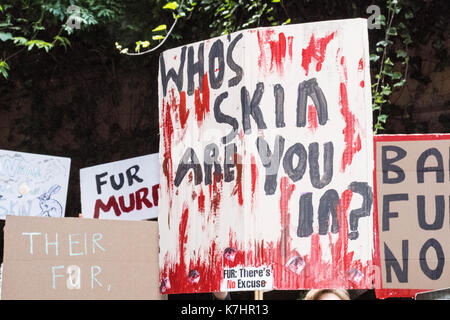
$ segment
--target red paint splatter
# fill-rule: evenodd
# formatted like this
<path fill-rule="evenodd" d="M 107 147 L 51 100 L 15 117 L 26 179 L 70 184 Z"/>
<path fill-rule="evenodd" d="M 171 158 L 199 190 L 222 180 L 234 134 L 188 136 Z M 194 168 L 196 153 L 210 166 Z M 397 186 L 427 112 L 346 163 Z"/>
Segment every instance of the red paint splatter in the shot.
<path fill-rule="evenodd" d="M 222 270 L 223 260 L 214 240 L 212 242 L 207 253 L 206 258 L 209 263 L 207 263 L 198 255 L 192 256 L 187 263 L 183 260 L 176 264 L 170 264 L 167 254 L 164 259 L 165 263 L 163 268 L 160 273 L 160 282 L 167 277 L 171 286 L 163 293 L 168 294 L 206 292 L 215 292 L 220 291 L 220 283 L 222 279 Z M 188 279 L 188 272 L 191 270 L 196 270 L 199 275 L 199 279 L 198 283 L 191 283 Z"/>
<path fill-rule="evenodd" d="M 288 36 L 288 52 L 290 61 L 292 61 L 293 55 L 293 36 Z"/>
<path fill-rule="evenodd" d="M 221 198 L 222 194 L 222 186 L 223 180 L 219 176 L 220 182 L 220 187 L 218 187 L 218 177 L 215 175 L 213 175 L 213 184 L 209 185 L 210 205 L 210 212 L 216 214 L 220 207 Z"/>
<path fill-rule="evenodd" d="M 240 155 L 236 154 L 234 156 L 234 163 L 236 167 L 236 184 L 234 188 L 233 187 L 232 195 L 238 194 L 238 201 L 240 206 L 244 205 L 243 204 L 243 200 L 242 181 L 242 158 Z"/>
<path fill-rule="evenodd" d="M 265 243 L 264 240 L 256 241 L 257 240 L 249 241 L 247 244 L 250 248 L 245 247 L 235 239 L 235 233 L 230 229 L 229 236 L 229 247 L 236 249 L 236 254 L 233 261 L 228 260 L 224 258 L 224 267 L 231 268 L 238 266 L 246 266 L 257 267 L 271 265 L 273 261 L 273 249 L 270 244 Z"/>
<path fill-rule="evenodd" d="M 344 276 L 346 271 L 349 267 L 353 259 L 353 253 L 348 254 L 348 237 L 349 229 L 347 221 L 347 212 L 351 202 L 354 193 L 350 190 L 345 190 L 341 195 L 339 203 L 337 207 L 337 213 L 339 224 L 339 237 L 336 243 L 333 248 L 333 262 L 340 268 L 339 273 Z"/>
<path fill-rule="evenodd" d="M 363 59 L 362 57 L 359 61 L 358 66 L 358 71 L 363 71 L 364 68 L 364 64 Z"/>
<path fill-rule="evenodd" d="M 203 192 L 203 189 L 200 189 L 200 193 L 198 197 L 198 208 L 199 212 L 204 213 L 205 211 L 205 196 Z"/>
<path fill-rule="evenodd" d="M 308 128 L 313 132 L 315 132 L 318 127 L 318 120 L 317 111 L 314 105 L 308 105 Z"/>
<path fill-rule="evenodd" d="M 273 30 L 269 29 L 262 33 L 259 31 L 257 32 L 257 36 L 259 48 L 260 53 L 258 59 L 258 65 L 260 69 L 267 69 L 266 66 L 266 57 L 265 46 L 266 39 L 265 39 L 269 34 L 269 39 L 272 34 L 273 34 Z"/>
<path fill-rule="evenodd" d="M 345 62 L 345 57 L 342 56 L 341 59 L 340 63 L 342 67 L 343 75 L 344 73 L 344 78 L 346 82 L 348 81 L 348 77 L 347 70 Z"/>
<path fill-rule="evenodd" d="M 278 34 L 278 38 L 276 40 L 275 32 L 271 28 L 266 30 L 257 32 L 258 43 L 260 51 L 260 54 L 258 60 L 258 66 L 262 69 L 266 71 L 274 71 L 274 65 L 276 70 L 281 76 L 284 72 L 284 63 L 286 55 L 287 48 L 288 46 L 290 60 L 292 61 L 292 49 L 293 37 L 289 36 L 286 40 L 286 36 L 282 32 Z M 270 67 L 266 54 L 266 45 L 268 45 L 270 52 Z"/>
<path fill-rule="evenodd" d="M 345 83 L 341 82 L 340 85 L 340 96 L 339 103 L 341 107 L 340 111 L 344 118 L 346 125 L 342 132 L 344 133 L 345 148 L 342 156 L 341 165 L 341 171 L 344 172 L 347 166 L 348 166 L 352 163 L 354 155 L 361 150 L 361 139 L 359 133 L 358 134 L 355 141 L 356 123 L 356 119 L 354 114 L 350 111 L 348 99 L 347 88 Z"/>
<path fill-rule="evenodd" d="M 184 91 L 183 90 L 180 94 L 180 95 L 179 114 L 181 127 L 184 129 L 185 127 L 186 122 L 189 115 L 189 110 L 186 109 L 186 92 Z"/>
<path fill-rule="evenodd" d="M 191 253 L 189 258 L 186 257 L 186 246 L 190 233 L 188 224 L 189 216 L 189 210 L 186 203 L 184 202 L 179 225 L 179 238 L 178 242 L 179 250 L 179 258 L 175 264 L 173 258 L 166 254 L 164 258 L 164 266 L 161 270 L 159 278 L 161 283 L 164 279 L 168 279 L 170 286 L 165 290 L 164 294 L 169 294 L 195 292 L 213 292 L 220 291 L 220 284 L 222 277 L 222 269 L 223 263 L 220 250 L 217 247 L 215 241 L 212 241 L 207 251 L 203 256 L 195 252 Z M 198 271 L 199 279 L 198 283 L 191 283 L 188 279 L 188 273 L 192 270 Z"/>
<path fill-rule="evenodd" d="M 173 164 L 171 154 L 171 149 L 174 131 L 171 115 L 171 110 L 170 103 L 165 101 L 163 98 L 162 105 L 161 116 L 162 120 L 160 125 L 162 130 L 162 136 L 164 147 L 163 161 L 162 166 L 162 170 L 167 182 L 167 193 L 169 201 L 168 214 L 168 225 L 170 226 L 171 211 L 172 205 L 173 181 Z"/>
<path fill-rule="evenodd" d="M 244 139 L 245 135 L 243 130 L 241 129 L 238 134 L 239 138 L 243 143 L 244 141 Z"/>
<path fill-rule="evenodd" d="M 202 91 L 200 94 L 200 88 L 196 88 L 194 92 L 195 111 L 198 127 L 200 128 L 204 119 L 205 119 L 206 113 L 209 113 L 210 109 L 210 93 L 208 79 L 206 72 L 203 77 L 202 84 Z"/>
<path fill-rule="evenodd" d="M 251 159 L 251 185 L 252 203 L 252 211 L 254 207 L 255 195 L 256 185 L 258 174 L 258 170 L 257 165 L 255 159 L 255 158 L 252 154 Z"/>
<path fill-rule="evenodd" d="M 295 185 L 289 183 L 288 177 L 282 177 L 280 180 L 280 199 L 279 203 L 280 209 L 280 214 L 281 234 L 274 251 L 274 261 L 275 259 L 274 268 L 274 287 L 283 288 L 290 285 L 296 279 L 293 279 L 293 275 L 286 271 L 285 267 L 288 259 L 290 258 L 291 252 L 291 238 L 289 230 L 290 230 L 290 224 L 289 201 L 295 189 Z"/>
<path fill-rule="evenodd" d="M 279 33 L 278 37 L 278 41 L 271 41 L 269 42 L 271 51 L 271 71 L 274 63 L 279 74 L 283 74 L 283 62 L 285 58 L 286 52 L 286 38 L 284 34 L 285 33 Z"/>
<path fill-rule="evenodd" d="M 336 32 L 334 32 L 324 37 L 320 38 L 316 40 L 314 34 L 312 34 L 309 43 L 308 47 L 302 50 L 302 66 L 308 76 L 309 71 L 309 67 L 311 63 L 313 58 L 316 62 L 316 72 L 320 71 L 323 63 L 325 59 L 326 49 L 330 41 L 333 39 Z"/>
<path fill-rule="evenodd" d="M 286 258 L 289 253 L 290 249 L 290 245 L 291 239 L 289 231 L 290 224 L 289 201 L 295 189 L 295 184 L 290 184 L 288 177 L 282 177 L 280 180 L 280 221 L 282 229 L 281 234 L 280 244 L 281 262 L 283 266 L 286 264 Z"/>
<path fill-rule="evenodd" d="M 180 260 L 179 267 L 180 271 L 187 276 L 186 270 L 185 259 L 185 245 L 187 242 L 188 234 L 186 233 L 187 229 L 187 224 L 189 216 L 189 212 L 188 208 L 186 204 L 183 204 L 183 207 L 181 219 L 179 226 L 179 247 L 180 257 L 179 262 Z"/>

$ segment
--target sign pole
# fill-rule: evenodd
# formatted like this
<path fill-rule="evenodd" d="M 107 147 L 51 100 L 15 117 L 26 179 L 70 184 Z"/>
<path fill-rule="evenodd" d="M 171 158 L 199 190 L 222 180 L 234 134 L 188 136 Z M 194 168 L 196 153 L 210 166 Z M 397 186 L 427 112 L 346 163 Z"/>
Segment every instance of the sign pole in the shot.
<path fill-rule="evenodd" d="M 263 291 L 259 290 L 256 290 L 254 293 L 255 300 L 263 300 Z"/>

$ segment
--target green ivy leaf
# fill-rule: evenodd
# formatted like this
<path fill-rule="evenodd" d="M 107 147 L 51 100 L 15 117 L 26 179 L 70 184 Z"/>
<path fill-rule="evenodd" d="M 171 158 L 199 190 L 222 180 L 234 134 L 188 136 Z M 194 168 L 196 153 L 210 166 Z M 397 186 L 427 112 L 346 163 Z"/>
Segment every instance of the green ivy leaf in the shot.
<path fill-rule="evenodd" d="M 403 49 L 400 49 L 396 50 L 396 57 L 399 58 L 406 58 L 407 56 L 407 55 L 406 51 L 402 50 Z"/>
<path fill-rule="evenodd" d="M 153 36 L 152 39 L 156 41 L 157 40 L 163 40 L 165 37 L 161 35 L 155 35 L 157 36 Z"/>
<path fill-rule="evenodd" d="M 401 79 L 400 81 L 395 83 L 393 86 L 394 87 L 401 87 L 406 83 L 406 79 Z"/>
<path fill-rule="evenodd" d="M 23 46 L 27 45 L 28 39 L 27 39 L 23 37 L 13 37 L 13 40 L 14 44 L 18 45 L 22 45 Z"/>
<path fill-rule="evenodd" d="M 402 73 L 400 72 L 394 72 L 392 76 L 392 79 L 395 80 L 401 79 L 402 75 Z"/>
<path fill-rule="evenodd" d="M 161 24 L 163 25 L 160 25 L 153 29 L 152 32 L 156 32 L 165 30 L 167 29 L 167 25 L 165 24 Z"/>
<path fill-rule="evenodd" d="M 394 66 L 394 64 L 389 57 L 387 58 L 386 59 L 384 63 L 389 66 Z"/>
<path fill-rule="evenodd" d="M 165 5 L 164 5 L 162 9 L 175 10 L 178 8 L 178 3 L 174 1 L 175 2 L 170 2 Z"/>
<path fill-rule="evenodd" d="M 383 46 L 383 47 L 387 46 L 387 42 L 384 40 L 382 40 L 378 42 L 377 41 L 376 46 Z"/>
<path fill-rule="evenodd" d="M 135 52 L 140 52 L 140 48 L 142 43 L 142 41 L 137 41 L 136 43 Z"/>
<path fill-rule="evenodd" d="M 411 11 L 409 11 L 405 13 L 405 19 L 412 19 L 414 16 L 413 12 Z"/>
<path fill-rule="evenodd" d="M 381 26 L 385 26 L 386 24 L 386 17 L 382 14 L 380 14 L 377 19 L 376 21 L 380 23 Z"/>
<path fill-rule="evenodd" d="M 378 55 L 374 54 L 370 54 L 370 61 L 374 62 L 378 61 L 380 57 Z"/>
<path fill-rule="evenodd" d="M 13 37 L 11 33 L 8 33 L 0 32 L 0 40 L 4 42 L 8 40 L 14 39 L 13 38 Z"/>
<path fill-rule="evenodd" d="M 382 91 L 381 92 L 382 95 L 389 96 L 392 92 L 390 87 L 389 84 L 385 84 L 387 85 L 381 86 Z"/>
<path fill-rule="evenodd" d="M 8 77 L 8 71 L 10 68 L 8 64 L 4 61 L 0 60 L 0 72 L 6 80 Z"/>
<path fill-rule="evenodd" d="M 387 32 L 388 35 L 395 36 L 397 35 L 397 29 L 394 27 L 390 27 Z"/>
<path fill-rule="evenodd" d="M 65 49 L 72 44 L 70 42 L 68 39 L 68 38 L 57 35 L 57 36 L 54 37 L 54 40 L 60 43 L 64 48 Z"/>
<path fill-rule="evenodd" d="M 380 114 L 377 119 L 379 119 L 377 120 L 383 123 L 387 123 L 386 122 L 388 115 L 384 114 Z"/>
<path fill-rule="evenodd" d="M 53 46 L 53 44 L 42 40 L 30 40 L 26 42 L 26 46 L 28 47 L 28 51 L 31 51 L 34 46 L 35 46 L 39 49 L 44 49 L 47 53 Z"/>

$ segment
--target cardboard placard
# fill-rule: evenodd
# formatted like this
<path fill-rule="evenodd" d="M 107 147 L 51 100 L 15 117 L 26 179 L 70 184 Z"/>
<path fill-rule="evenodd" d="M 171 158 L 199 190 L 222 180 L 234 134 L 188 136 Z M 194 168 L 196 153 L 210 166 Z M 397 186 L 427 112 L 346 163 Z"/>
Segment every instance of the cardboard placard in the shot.
<path fill-rule="evenodd" d="M 127 220 L 142 220 L 155 218 L 158 216 L 159 164 L 158 154 L 152 154 L 108 163 L 81 169 L 80 175 L 81 204 L 83 217 L 90 218 Z"/>
<path fill-rule="evenodd" d="M 376 294 L 378 298 L 395 297 L 412 297 L 420 291 L 442 288 L 450 284 L 450 246 L 448 242 L 449 232 L 449 214 L 450 188 L 449 169 L 450 134 L 425 134 L 423 135 L 380 135 L 374 137 L 375 156 L 376 210 L 374 225 L 375 259 L 379 272 Z"/>
<path fill-rule="evenodd" d="M 319 288 L 323 287 L 370 288 L 373 244 L 372 208 L 373 154 L 371 100 L 367 24 L 365 19 L 351 19 L 247 30 L 165 51 L 160 56 L 159 86 L 161 194 L 159 206 L 161 288 L 167 293 L 248 290 Z"/>
<path fill-rule="evenodd" d="M 54 218 L 7 216 L 5 225 L 2 299 L 25 300 L 73 300 L 158 299 L 165 298 L 158 293 L 158 230 L 157 223 L 153 221 L 123 221 L 69 218 L 58 219 Z"/>
<path fill-rule="evenodd" d="M 64 217 L 70 170 L 70 165 L 71 159 L 60 157 L 4 150 L 0 150 L 0 219 L 4 220 L 7 215 L 28 216 L 37 216 Z"/>

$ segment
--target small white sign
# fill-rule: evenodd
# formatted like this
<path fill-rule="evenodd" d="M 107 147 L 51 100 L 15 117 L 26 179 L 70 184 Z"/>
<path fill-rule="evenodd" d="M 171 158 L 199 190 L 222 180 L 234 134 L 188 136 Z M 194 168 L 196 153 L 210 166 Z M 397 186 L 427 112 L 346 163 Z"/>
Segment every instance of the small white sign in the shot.
<path fill-rule="evenodd" d="M 273 284 L 273 272 L 271 268 L 267 266 L 253 267 L 243 267 L 239 266 L 232 268 L 224 268 L 223 273 L 223 278 L 220 290 L 223 291 L 243 291 L 266 290 L 272 290 Z"/>
<path fill-rule="evenodd" d="M 91 218 L 123 220 L 142 220 L 156 218 L 158 214 L 159 184 L 159 162 L 158 153 L 109 163 L 81 169 L 80 175 L 81 204 L 83 217 Z"/>
<path fill-rule="evenodd" d="M 67 158 L 5 150 L 0 150 L 0 219 L 4 220 L 7 215 L 24 216 L 33 216 L 64 217 L 70 170 L 70 165 L 71 159 Z"/>

